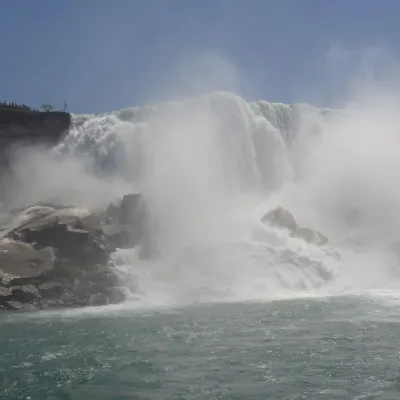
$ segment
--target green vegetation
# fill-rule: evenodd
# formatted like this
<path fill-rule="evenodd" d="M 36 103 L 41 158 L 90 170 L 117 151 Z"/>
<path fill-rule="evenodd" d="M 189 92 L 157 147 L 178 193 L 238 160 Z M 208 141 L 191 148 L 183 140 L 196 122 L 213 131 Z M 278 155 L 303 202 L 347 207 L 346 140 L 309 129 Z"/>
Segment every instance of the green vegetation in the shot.
<path fill-rule="evenodd" d="M 26 112 L 30 112 L 39 111 L 35 109 L 28 106 L 24 104 L 18 104 L 13 102 L 1 101 L 0 102 L 0 110 L 12 110 Z"/>
<path fill-rule="evenodd" d="M 28 106 L 24 104 L 18 104 L 14 102 L 4 101 L 0 101 L 0 111 L 6 111 L 27 112 L 39 112 L 39 110 Z M 47 112 L 53 111 L 56 109 L 53 105 L 48 103 L 44 103 L 41 107 L 41 109 Z M 67 104 L 64 100 L 62 110 L 63 112 L 67 112 Z"/>
<path fill-rule="evenodd" d="M 53 110 L 54 108 L 54 106 L 50 104 L 44 104 L 40 107 L 45 111 L 48 112 Z"/>

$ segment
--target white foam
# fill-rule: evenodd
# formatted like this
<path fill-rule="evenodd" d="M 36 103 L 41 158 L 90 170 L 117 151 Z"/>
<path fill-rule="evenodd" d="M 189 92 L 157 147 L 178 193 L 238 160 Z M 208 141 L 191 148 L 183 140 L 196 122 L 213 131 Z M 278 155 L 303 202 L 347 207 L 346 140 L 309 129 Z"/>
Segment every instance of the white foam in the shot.
<path fill-rule="evenodd" d="M 201 301 L 230 301 L 264 299 L 310 295 L 326 295 L 387 288 L 398 278 L 397 267 L 382 248 L 383 242 L 375 239 L 382 236 L 382 225 L 376 232 L 372 223 L 377 221 L 376 215 L 364 221 L 368 225 L 357 228 L 346 226 L 345 215 L 346 207 L 357 207 L 364 216 L 382 204 L 362 200 L 354 187 L 345 187 L 349 181 L 362 184 L 362 197 L 368 197 L 368 190 L 389 190 L 388 178 L 380 185 L 377 170 L 387 175 L 390 167 L 397 166 L 392 150 L 388 152 L 389 161 L 380 169 L 385 148 L 396 144 L 392 134 L 384 136 L 384 143 L 379 143 L 377 157 L 352 157 L 361 141 L 360 129 L 368 128 L 368 120 L 358 127 L 356 118 L 368 118 L 369 113 L 358 110 L 347 119 L 338 110 L 319 110 L 307 105 L 290 106 L 263 102 L 248 102 L 234 94 L 220 92 L 194 98 L 93 116 L 75 117 L 73 127 L 57 151 L 76 157 L 94 160 L 101 173 L 118 178 L 118 185 L 109 184 L 107 193 L 108 199 L 114 190 L 116 198 L 124 187 L 141 191 L 147 199 L 155 225 L 151 233 L 159 251 L 157 258 L 149 261 L 139 260 L 137 249 L 118 251 L 115 258 L 122 280 L 129 291 L 131 301 L 142 305 L 184 304 Z M 330 246 L 317 247 L 289 237 L 286 231 L 266 227 L 259 222 L 262 215 L 275 205 L 282 205 L 292 211 L 300 225 L 319 230 L 331 238 Z M 353 234 L 364 241 L 364 246 L 355 252 L 340 245 Z M 376 127 L 383 120 L 392 127 L 398 120 L 391 113 L 373 114 Z M 386 222 L 396 202 L 383 201 Z M 369 173 L 358 179 L 364 167 Z M 397 237 L 392 229 L 390 239 Z M 371 199 L 379 199 L 375 192 Z"/>

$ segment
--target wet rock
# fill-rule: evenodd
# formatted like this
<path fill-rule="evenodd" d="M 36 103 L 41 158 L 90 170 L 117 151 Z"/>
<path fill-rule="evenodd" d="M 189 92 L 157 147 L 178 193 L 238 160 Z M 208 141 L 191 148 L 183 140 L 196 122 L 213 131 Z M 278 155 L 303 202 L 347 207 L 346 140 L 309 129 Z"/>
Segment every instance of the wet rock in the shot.
<path fill-rule="evenodd" d="M 15 300 L 11 300 L 6 302 L 6 307 L 11 310 L 20 311 L 24 310 L 25 311 L 33 311 L 38 309 L 33 305 L 28 303 L 23 303 L 19 301 Z"/>
<path fill-rule="evenodd" d="M 38 286 L 38 290 L 46 297 L 48 296 L 52 296 L 60 294 L 63 292 L 64 285 L 60 282 L 54 281 L 49 281 L 51 282 L 46 282 Z"/>
<path fill-rule="evenodd" d="M 99 293 L 95 294 L 90 295 L 89 300 L 89 304 L 92 306 L 98 306 L 105 305 L 109 304 L 109 300 L 106 295 Z"/>
<path fill-rule="evenodd" d="M 262 217 L 261 222 L 276 227 L 289 229 L 289 230 L 293 231 L 298 227 L 293 215 L 289 212 L 281 207 L 277 207 L 266 214 Z"/>
<path fill-rule="evenodd" d="M 65 304 L 64 303 L 61 299 L 47 299 L 45 303 L 44 302 L 43 305 L 46 304 L 48 305 L 45 307 L 61 307 Z"/>
<path fill-rule="evenodd" d="M 90 214 L 89 210 L 84 208 L 74 207 L 69 207 L 65 208 L 59 209 L 41 218 L 36 221 L 21 225 L 16 230 L 20 232 L 27 230 L 34 230 L 38 231 L 50 226 L 55 225 L 65 225 L 73 227 L 78 219 L 82 219 L 89 216 Z"/>
<path fill-rule="evenodd" d="M 102 220 L 107 224 L 119 224 L 120 220 L 120 216 L 121 204 L 117 205 L 118 204 L 111 203 L 101 216 Z"/>
<path fill-rule="evenodd" d="M 64 224 L 59 224 L 55 224 L 42 227 L 38 230 L 27 229 L 24 233 L 24 240 L 29 243 L 35 243 L 41 247 L 46 247 L 50 246 L 56 248 L 64 256 L 71 258 L 79 258 L 79 256 L 82 252 L 82 248 L 86 246 L 89 240 L 89 232 L 84 230 L 71 228 Z"/>
<path fill-rule="evenodd" d="M 319 232 L 318 231 L 314 231 L 308 228 L 297 228 L 296 230 L 292 231 L 289 235 L 292 237 L 302 239 L 308 243 L 318 245 L 324 245 L 328 242 L 328 238 L 323 235 Z"/>
<path fill-rule="evenodd" d="M 104 284 L 108 287 L 118 286 L 119 280 L 118 275 L 109 267 L 98 265 L 96 269 L 91 273 L 90 278 L 91 282 L 100 282 Z"/>
<path fill-rule="evenodd" d="M 12 292 L 9 288 L 3 287 L 0 286 L 0 301 L 6 299 L 6 298 L 10 298 L 12 296 Z"/>
<path fill-rule="evenodd" d="M 48 208 L 35 206 L 23 211 L 20 223 L 15 229 L 2 231 L 6 239 L 0 240 L 0 302 L 5 308 L 14 310 L 35 308 L 58 307 L 78 307 L 90 305 L 102 305 L 111 303 L 119 303 L 125 300 L 125 292 L 117 287 L 120 283 L 117 275 L 111 265 L 110 253 L 119 247 L 130 247 L 138 244 L 148 250 L 153 248 L 147 244 L 147 216 L 145 206 L 140 194 L 125 195 L 119 205 L 112 204 L 103 214 L 90 214 L 88 210 L 76 207 Z"/>
<path fill-rule="evenodd" d="M 60 295 L 59 299 L 65 303 L 67 303 L 73 301 L 74 296 L 73 295 L 71 292 L 67 291 Z"/>
<path fill-rule="evenodd" d="M 141 194 L 128 194 L 123 197 L 120 209 L 119 219 L 119 223 L 123 225 L 132 225 L 137 222 L 139 210 L 142 198 Z"/>
<path fill-rule="evenodd" d="M 39 292 L 37 288 L 33 285 L 31 284 L 27 284 L 29 285 L 19 286 L 15 286 L 11 288 L 11 290 L 14 296 L 14 299 L 18 301 L 27 303 L 33 301 L 33 300 L 41 297 Z"/>
<path fill-rule="evenodd" d="M 129 246 L 131 242 L 131 237 L 130 232 L 132 228 L 126 225 L 112 224 L 114 225 L 103 225 L 102 230 L 107 242 L 111 247 L 116 248 L 123 248 Z"/>
<path fill-rule="evenodd" d="M 124 292 L 121 288 L 115 287 L 108 289 L 108 297 L 111 304 L 117 304 L 125 301 L 126 300 L 126 296 Z"/>
<path fill-rule="evenodd" d="M 48 250 L 42 251 L 38 251 L 28 244 L 20 242 L 8 240 L 0 244 L 0 278 L 4 284 L 9 283 L 15 279 L 20 278 L 24 278 L 31 279 L 42 275 L 53 269 L 54 265 L 54 260 L 50 255 Z"/>

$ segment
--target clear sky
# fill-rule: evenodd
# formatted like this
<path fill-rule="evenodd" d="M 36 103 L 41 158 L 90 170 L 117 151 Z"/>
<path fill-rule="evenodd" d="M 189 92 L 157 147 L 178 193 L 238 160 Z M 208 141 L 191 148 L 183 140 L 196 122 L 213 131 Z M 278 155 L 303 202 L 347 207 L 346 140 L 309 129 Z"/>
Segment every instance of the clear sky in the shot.
<path fill-rule="evenodd" d="M 394 65 L 398 57 L 400 40 L 400 0 L 63 0 L 0 0 L 0 99 L 14 101 L 38 107 L 46 101 L 60 108 L 65 100 L 70 111 L 80 113 L 100 112 L 174 96 L 182 91 L 235 90 L 247 98 L 287 102 L 306 101 L 327 105 L 343 94 L 345 77 L 349 76 L 367 60 L 369 64 Z"/>

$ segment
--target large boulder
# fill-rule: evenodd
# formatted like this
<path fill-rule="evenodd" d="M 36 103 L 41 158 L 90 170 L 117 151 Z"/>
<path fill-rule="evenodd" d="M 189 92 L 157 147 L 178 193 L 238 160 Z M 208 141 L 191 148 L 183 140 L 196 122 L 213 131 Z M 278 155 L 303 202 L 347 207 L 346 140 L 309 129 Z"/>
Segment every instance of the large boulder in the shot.
<path fill-rule="evenodd" d="M 23 279 L 31 279 L 39 277 L 54 269 L 54 252 L 50 249 L 36 250 L 34 247 L 26 243 L 9 240 L 5 240 L 0 245 L 0 283 L 8 285 L 7 284 L 18 278 Z"/>
<path fill-rule="evenodd" d="M 297 228 L 297 224 L 293 215 L 293 214 L 279 206 L 265 214 L 261 219 L 262 222 L 271 226 L 288 229 L 288 230 L 293 231 Z"/>

